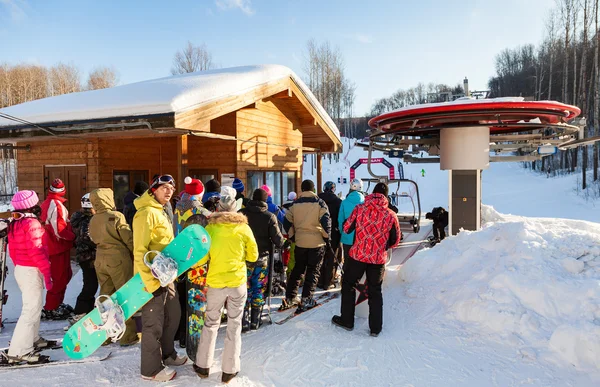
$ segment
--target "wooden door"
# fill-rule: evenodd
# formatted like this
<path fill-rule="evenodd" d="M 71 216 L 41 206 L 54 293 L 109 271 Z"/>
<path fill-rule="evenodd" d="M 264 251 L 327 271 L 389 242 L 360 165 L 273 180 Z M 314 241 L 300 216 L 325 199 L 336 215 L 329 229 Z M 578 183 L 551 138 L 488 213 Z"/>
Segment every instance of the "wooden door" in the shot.
<path fill-rule="evenodd" d="M 67 200 L 65 205 L 69 212 L 69 216 L 74 212 L 80 209 L 81 205 L 80 202 L 82 197 L 86 192 L 87 186 L 86 182 L 87 168 L 85 165 L 66 165 L 62 166 L 44 166 L 44 188 L 45 186 L 44 197 L 46 197 L 48 189 L 54 179 L 59 178 L 64 182 L 66 191 L 65 196 Z"/>

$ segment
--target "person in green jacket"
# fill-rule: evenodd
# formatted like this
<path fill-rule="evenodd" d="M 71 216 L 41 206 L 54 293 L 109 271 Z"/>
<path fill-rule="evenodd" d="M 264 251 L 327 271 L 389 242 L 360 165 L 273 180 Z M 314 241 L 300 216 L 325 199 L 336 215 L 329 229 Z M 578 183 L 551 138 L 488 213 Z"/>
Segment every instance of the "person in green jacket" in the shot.
<path fill-rule="evenodd" d="M 363 192 L 362 194 L 363 185 L 362 180 L 354 178 L 350 183 L 350 192 L 342 202 L 338 216 L 338 222 L 341 233 L 341 239 L 344 255 L 344 259 L 349 257 L 349 251 L 354 243 L 354 231 L 348 234 L 344 232 L 344 223 L 350 216 L 355 207 L 359 204 L 364 203 L 365 199 Z"/>
<path fill-rule="evenodd" d="M 222 358 L 222 382 L 227 383 L 236 376 L 240 369 L 242 316 L 247 296 L 247 263 L 257 262 L 258 256 L 258 247 L 245 215 L 236 212 L 236 191 L 232 187 L 224 186 L 221 190 L 221 197 L 216 212 L 209 219 L 209 223 L 206 228 L 211 238 L 211 246 L 208 255 L 197 264 L 204 264 L 208 258 L 210 263 L 207 275 L 207 304 L 204 324 L 195 363 L 193 367 L 200 378 L 207 378 L 213 361 L 216 341 L 221 318 L 221 312 L 224 306 L 227 310 L 227 330 Z"/>
<path fill-rule="evenodd" d="M 101 188 L 90 192 L 89 199 L 95 212 L 89 223 L 89 237 L 96 245 L 96 257 L 94 265 L 101 295 L 111 295 L 133 277 L 133 263 L 132 259 L 133 249 L 133 235 L 124 215 L 115 209 L 114 192 L 108 188 Z M 135 344 L 139 341 L 134 320 L 130 319 L 126 323 L 126 330 L 123 337 L 118 341 L 122 347 Z"/>
<path fill-rule="evenodd" d="M 176 372 L 168 366 L 182 366 L 187 360 L 187 356 L 179 356 L 174 346 L 174 341 L 180 318 L 181 310 L 175 285 L 171 283 L 166 287 L 161 287 L 159 280 L 155 278 L 144 262 L 144 255 L 150 250 L 161 251 L 174 239 L 172 217 L 166 214 L 165 206 L 171 198 L 175 190 L 175 184 L 171 175 L 162 175 L 154 179 L 148 191 L 133 202 L 137 210 L 133 222 L 134 271 L 140 275 L 147 291 L 155 296 L 142 308 L 141 372 L 142 378 L 146 380 L 163 381 L 171 380 L 176 376 Z"/>

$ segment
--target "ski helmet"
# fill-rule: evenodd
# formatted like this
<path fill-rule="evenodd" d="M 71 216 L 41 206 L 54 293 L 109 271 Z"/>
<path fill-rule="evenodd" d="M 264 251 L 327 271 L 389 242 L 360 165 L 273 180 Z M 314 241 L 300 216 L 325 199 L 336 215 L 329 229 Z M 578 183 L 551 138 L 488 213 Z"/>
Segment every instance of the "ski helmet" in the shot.
<path fill-rule="evenodd" d="M 86 193 L 81 199 L 81 207 L 85 209 L 91 209 L 93 208 L 90 200 L 90 193 Z"/>
<path fill-rule="evenodd" d="M 354 191 L 362 191 L 363 189 L 363 184 L 362 180 L 355 178 L 351 180 L 350 185 L 350 189 Z"/>

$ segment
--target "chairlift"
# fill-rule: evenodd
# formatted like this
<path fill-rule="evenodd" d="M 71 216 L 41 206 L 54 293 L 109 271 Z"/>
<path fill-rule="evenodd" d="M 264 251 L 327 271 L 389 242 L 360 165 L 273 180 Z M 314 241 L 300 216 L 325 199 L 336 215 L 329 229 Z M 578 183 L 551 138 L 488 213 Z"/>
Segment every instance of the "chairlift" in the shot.
<path fill-rule="evenodd" d="M 365 182 L 367 182 L 367 192 L 371 192 L 370 188 L 372 183 L 376 184 L 380 182 L 386 183 L 390 189 L 393 184 L 397 184 L 394 194 L 399 198 L 409 198 L 412 205 L 412 213 L 399 211 L 397 215 L 398 221 L 402 232 L 410 232 L 419 233 L 420 229 L 421 211 L 420 199 L 419 195 L 418 186 L 415 181 L 408 179 L 398 179 L 378 178 L 376 179 L 370 178 L 368 179 L 361 179 Z M 400 191 L 401 183 L 408 183 L 413 185 L 415 189 L 416 204 L 414 198 L 405 191 Z"/>

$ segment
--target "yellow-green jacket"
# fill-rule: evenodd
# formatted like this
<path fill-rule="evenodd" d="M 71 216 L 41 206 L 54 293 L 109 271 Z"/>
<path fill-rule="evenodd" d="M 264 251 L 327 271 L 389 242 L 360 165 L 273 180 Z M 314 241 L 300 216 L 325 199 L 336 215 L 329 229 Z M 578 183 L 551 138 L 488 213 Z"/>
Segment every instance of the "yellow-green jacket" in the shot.
<path fill-rule="evenodd" d="M 207 279 L 208 286 L 215 288 L 233 288 L 238 287 L 247 282 L 247 273 L 246 262 L 256 262 L 258 258 L 258 247 L 253 234 L 248 224 L 247 218 L 243 214 L 230 212 L 216 212 L 210 218 L 206 229 L 211 238 L 211 245 L 208 256 L 202 259 L 199 264 L 203 264 L 209 259 Z"/>
<path fill-rule="evenodd" d="M 150 193 L 146 192 L 134 201 L 134 205 L 137 210 L 133 222 L 134 273 L 134 274 L 139 272 L 148 292 L 152 293 L 160 287 L 160 283 L 151 273 L 150 269 L 144 264 L 143 259 L 145 253 L 151 250 L 162 251 L 174 238 L 172 222 L 164 211 L 164 208 Z"/>

